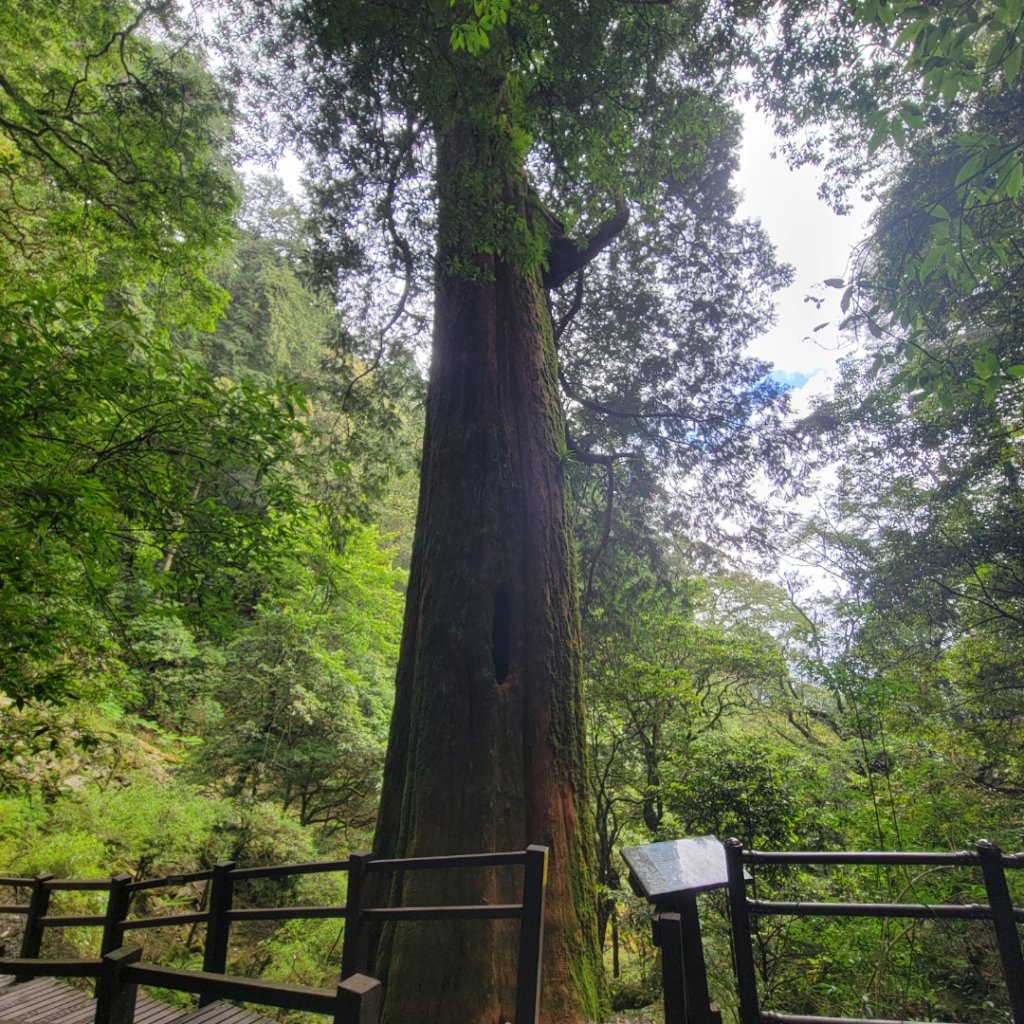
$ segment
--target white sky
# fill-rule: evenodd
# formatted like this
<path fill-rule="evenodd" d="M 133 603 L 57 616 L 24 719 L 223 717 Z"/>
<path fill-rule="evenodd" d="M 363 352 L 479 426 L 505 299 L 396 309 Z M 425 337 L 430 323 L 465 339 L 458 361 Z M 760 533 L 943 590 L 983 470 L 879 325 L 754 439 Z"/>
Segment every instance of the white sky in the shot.
<path fill-rule="evenodd" d="M 842 292 L 822 286 L 826 278 L 844 278 L 851 249 L 864 238 L 870 207 L 859 200 L 849 215 L 839 217 L 816 195 L 822 172 L 813 166 L 791 171 L 783 158 L 771 159 L 775 139 L 768 121 L 751 107 L 743 107 L 744 127 L 741 166 L 735 181 L 744 198 L 739 213 L 761 220 L 781 259 L 795 267 L 794 284 L 776 295 L 777 325 L 771 332 L 750 344 L 751 353 L 774 363 L 779 378 L 799 389 L 798 401 L 827 390 L 830 374 L 848 344 L 841 341 L 835 326 L 843 318 L 838 305 Z M 804 299 L 809 293 L 825 299 L 820 309 Z M 815 333 L 812 328 L 828 320 L 830 325 Z M 790 379 L 782 374 L 798 375 Z"/>

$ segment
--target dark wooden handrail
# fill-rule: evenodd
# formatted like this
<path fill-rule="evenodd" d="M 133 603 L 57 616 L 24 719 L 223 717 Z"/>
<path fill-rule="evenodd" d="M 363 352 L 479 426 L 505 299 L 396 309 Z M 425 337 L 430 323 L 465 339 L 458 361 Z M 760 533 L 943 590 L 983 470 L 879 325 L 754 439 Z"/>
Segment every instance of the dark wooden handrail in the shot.
<path fill-rule="evenodd" d="M 95 978 L 99 976 L 102 962 L 98 959 L 58 958 L 12 958 L 0 958 L 0 973 L 13 974 L 21 980 L 28 980 L 38 977 L 74 977 Z"/>
<path fill-rule="evenodd" d="M 135 881 L 129 881 L 126 887 L 130 892 L 134 892 L 157 888 L 162 888 L 182 885 L 198 881 L 209 881 L 213 875 L 212 868 L 200 871 L 166 876 L 158 878 Z"/>
<path fill-rule="evenodd" d="M 488 904 L 486 905 L 452 905 L 376 908 L 369 908 L 363 911 L 363 918 L 370 920 L 403 921 L 424 920 L 468 920 L 521 919 L 523 908 L 522 904 Z"/>
<path fill-rule="evenodd" d="M 1004 855 L 996 845 L 981 840 L 974 851 L 938 852 L 763 851 L 745 850 L 739 840 L 731 839 L 725 843 L 734 960 L 740 1004 L 740 1024 L 913 1024 L 875 1018 L 794 1015 L 760 1010 L 752 943 L 752 916 L 785 915 L 799 917 L 822 916 L 988 920 L 992 923 L 1014 1024 L 1024 1024 L 1024 960 L 1016 922 L 1024 921 L 1024 909 L 1013 906 L 1006 880 L 1005 869 L 1024 869 L 1024 854 Z M 744 865 L 810 864 L 947 866 L 980 868 L 989 904 L 941 904 L 772 901 L 748 898 Z"/>
<path fill-rule="evenodd" d="M 130 918 L 121 919 L 117 923 L 122 931 L 148 929 L 152 928 L 205 923 L 209 920 L 209 913 L 204 911 L 196 911 L 178 914 L 156 915 L 148 917 Z"/>
<path fill-rule="evenodd" d="M 283 1008 L 331 1014 L 338 1024 L 375 1024 L 381 985 L 367 976 L 367 925 L 374 921 L 413 921 L 507 919 L 520 920 L 515 1024 L 535 1024 L 538 1015 L 547 847 L 531 846 L 524 850 L 395 859 L 355 852 L 348 859 L 255 867 L 240 867 L 224 861 L 207 870 L 136 881 L 123 873 L 110 880 L 1 877 L 0 885 L 30 889 L 30 902 L 0 908 L 27 917 L 20 958 L 0 959 L 0 973 L 14 973 L 19 981 L 41 976 L 97 978 L 97 1020 L 112 1024 L 130 1024 L 136 985 L 149 984 L 197 994 L 201 1006 L 220 998 L 238 999 Z M 225 972 L 231 923 L 259 920 L 277 921 L 299 919 L 346 919 L 341 965 L 344 981 L 334 993 L 287 984 L 234 977 Z M 523 866 L 522 902 L 501 904 L 377 907 L 369 905 L 363 879 L 367 873 L 464 869 Z M 348 894 L 345 906 L 233 907 L 236 883 L 329 872 L 342 870 L 348 873 Z M 141 948 L 123 942 L 126 931 L 195 924 L 207 925 L 203 971 L 190 971 L 141 962 Z M 207 883 L 207 910 L 131 918 L 131 899 L 138 892 L 202 881 Z M 56 960 L 40 957 L 45 928 L 93 926 L 102 928 L 101 960 Z M 58 891 L 107 891 L 108 900 L 105 914 L 50 914 L 50 897 Z"/>
<path fill-rule="evenodd" d="M 349 867 L 349 859 L 340 860 L 298 863 L 240 868 L 235 868 L 230 872 L 235 880 L 250 879 L 262 879 L 286 877 L 298 874 L 310 874 L 340 871 L 347 871 Z"/>
<path fill-rule="evenodd" d="M 515 865 L 524 863 L 526 851 L 517 850 L 486 853 L 426 856 L 410 858 L 374 858 L 370 863 L 368 870 L 372 872 L 384 872 L 414 870 L 426 870 L 479 867 L 503 865 Z"/>
<path fill-rule="evenodd" d="M 248 979 L 222 974 L 183 970 L 154 964 L 138 962 L 125 967 L 125 980 L 129 983 L 148 985 L 219 999 L 229 999 L 254 1003 L 284 1009 L 333 1015 L 336 1009 L 337 993 L 311 987 L 257 979 Z"/>
<path fill-rule="evenodd" d="M 50 891 L 104 891 L 109 888 L 109 879 L 62 879 L 50 878 L 44 884 L 44 888 Z"/>

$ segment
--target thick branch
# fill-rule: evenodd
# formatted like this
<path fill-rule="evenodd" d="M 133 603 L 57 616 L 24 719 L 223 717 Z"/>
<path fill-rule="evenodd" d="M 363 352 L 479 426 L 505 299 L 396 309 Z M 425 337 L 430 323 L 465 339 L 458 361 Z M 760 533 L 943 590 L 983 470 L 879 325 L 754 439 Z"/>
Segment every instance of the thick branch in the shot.
<path fill-rule="evenodd" d="M 548 268 L 543 277 L 544 287 L 550 290 L 558 287 L 573 274 L 583 268 L 590 262 L 622 232 L 629 220 L 629 208 L 625 200 L 618 200 L 615 214 L 601 224 L 582 249 L 573 240 L 556 229 L 561 226 L 553 217 L 548 221 L 552 229 L 551 243 L 548 255 Z"/>
<path fill-rule="evenodd" d="M 576 278 L 573 300 L 569 308 L 554 327 L 553 336 L 554 342 L 557 347 L 566 330 L 582 307 L 584 291 L 584 273 L 578 272 Z M 560 377 L 564 388 L 565 383 L 560 370 Z"/>

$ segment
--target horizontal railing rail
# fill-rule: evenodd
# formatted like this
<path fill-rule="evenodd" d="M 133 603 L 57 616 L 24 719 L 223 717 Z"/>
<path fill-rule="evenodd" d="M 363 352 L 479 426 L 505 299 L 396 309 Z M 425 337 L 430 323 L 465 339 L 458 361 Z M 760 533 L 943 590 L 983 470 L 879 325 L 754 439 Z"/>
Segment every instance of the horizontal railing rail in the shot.
<path fill-rule="evenodd" d="M 32 878 L 0 877 L 0 885 L 29 890 L 28 902 L 1 906 L 0 911 L 23 915 L 26 919 L 20 957 L 0 960 L 0 973 L 11 973 L 20 981 L 40 976 L 97 978 L 97 1020 L 109 1024 L 128 1024 L 135 996 L 127 994 L 141 983 L 197 994 L 200 1007 L 220 998 L 238 999 L 282 1008 L 332 1014 L 346 1024 L 374 1024 L 380 984 L 368 978 L 368 925 L 388 921 L 452 921 L 508 919 L 520 921 L 515 1024 L 535 1024 L 538 1015 L 547 848 L 532 846 L 524 850 L 406 858 L 378 858 L 369 853 L 352 854 L 347 859 L 239 868 L 234 862 L 220 862 L 211 869 L 138 881 L 123 873 L 108 879 L 57 879 L 45 873 Z M 334 992 L 228 975 L 227 956 L 232 923 L 336 919 L 345 921 L 341 962 L 342 986 Z M 523 868 L 522 901 L 510 904 L 375 907 L 369 904 L 366 874 L 434 870 L 465 870 L 502 866 Z M 234 907 L 236 883 L 328 873 L 346 871 L 348 879 L 346 905 Z M 203 965 L 201 972 L 142 963 L 139 947 L 125 943 L 126 933 L 165 927 L 206 925 Z M 95 927 L 101 930 L 99 960 L 50 959 L 40 956 L 46 928 Z M 205 892 L 197 905 L 207 909 L 131 917 L 132 902 L 138 893 L 204 882 Z M 107 892 L 106 913 L 52 913 L 51 896 L 62 891 Z"/>
<path fill-rule="evenodd" d="M 239 908 L 226 911 L 225 917 L 230 921 L 279 920 L 304 919 L 346 919 L 349 913 L 346 906 L 296 906 L 294 907 L 262 908 Z"/>
<path fill-rule="evenodd" d="M 339 871 L 347 871 L 349 867 L 349 860 L 337 860 L 238 868 L 234 868 L 230 873 L 235 880 L 248 879 L 267 879 L 287 877 L 299 874 L 308 874 L 325 873 Z"/>
<path fill-rule="evenodd" d="M 155 888 L 166 888 L 175 887 L 200 881 L 209 881 L 213 875 L 212 869 L 182 874 L 171 875 L 158 878 L 127 882 L 125 887 L 130 892 L 137 892 Z"/>
<path fill-rule="evenodd" d="M 823 916 L 930 919 L 991 920 L 991 907 L 984 904 L 953 904 L 937 905 L 929 904 L 855 903 L 787 901 L 771 901 L 751 898 L 747 903 L 751 914 L 803 917 Z"/>
<path fill-rule="evenodd" d="M 992 924 L 1011 1011 L 1013 1024 L 1024 1024 L 1024 963 L 1017 923 L 1024 920 L 1024 909 L 1013 906 L 1005 871 L 1024 868 L 1024 853 L 1004 854 L 995 845 L 982 840 L 973 851 L 937 852 L 765 851 L 745 850 L 737 839 L 725 842 L 730 914 L 733 934 L 733 951 L 740 1005 L 740 1024 L 916 1024 L 906 1020 L 898 1021 L 876 1018 L 793 1015 L 760 1009 L 752 942 L 753 917 L 765 916 L 814 917 L 822 916 L 951 920 L 987 920 Z M 900 865 L 930 867 L 941 866 L 979 869 L 989 903 L 945 904 L 785 901 L 748 898 L 744 866 L 811 865 Z"/>
<path fill-rule="evenodd" d="M 200 995 L 208 995 L 216 999 L 229 999 L 254 1003 L 283 1009 L 328 1014 L 334 1014 L 335 995 L 330 991 L 257 979 L 248 979 L 196 971 L 187 971 L 154 964 L 138 963 L 125 968 L 125 978 L 135 984 L 148 985 Z"/>
<path fill-rule="evenodd" d="M 176 914 L 155 915 L 147 917 L 129 918 L 117 922 L 122 930 L 140 930 L 160 927 L 164 927 L 199 924 L 208 922 L 210 913 L 202 911 L 193 911 Z"/>
<path fill-rule="evenodd" d="M 399 859 L 391 858 L 373 858 L 367 870 L 371 872 L 385 872 L 415 870 L 430 870 L 456 868 L 465 868 L 523 864 L 526 851 L 516 851 L 499 851 L 487 853 L 427 856 Z"/>
<path fill-rule="evenodd" d="M 57 958 L 3 958 L 0 962 L 0 969 L 5 973 L 10 973 L 26 980 L 38 977 L 74 978 L 96 978 L 100 975 L 102 963 L 101 959 Z"/>

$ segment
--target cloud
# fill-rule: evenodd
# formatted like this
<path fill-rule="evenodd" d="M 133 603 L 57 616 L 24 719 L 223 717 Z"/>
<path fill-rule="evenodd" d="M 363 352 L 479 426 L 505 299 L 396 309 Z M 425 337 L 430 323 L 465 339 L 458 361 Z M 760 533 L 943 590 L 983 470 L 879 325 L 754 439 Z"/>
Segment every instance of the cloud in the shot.
<path fill-rule="evenodd" d="M 775 369 L 769 375 L 770 379 L 790 389 L 799 389 L 803 387 L 811 377 L 820 372 L 817 368 L 808 372 L 790 371 Z"/>

